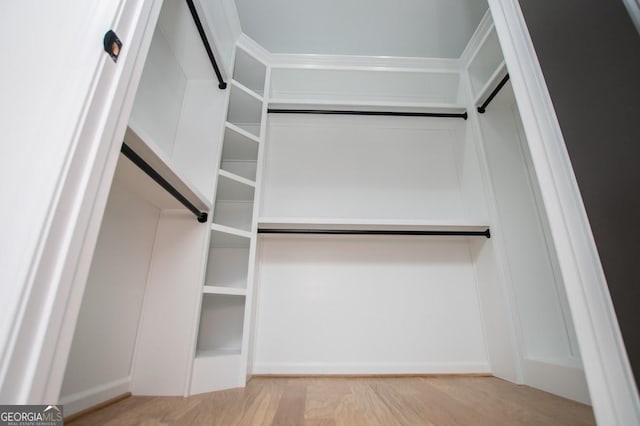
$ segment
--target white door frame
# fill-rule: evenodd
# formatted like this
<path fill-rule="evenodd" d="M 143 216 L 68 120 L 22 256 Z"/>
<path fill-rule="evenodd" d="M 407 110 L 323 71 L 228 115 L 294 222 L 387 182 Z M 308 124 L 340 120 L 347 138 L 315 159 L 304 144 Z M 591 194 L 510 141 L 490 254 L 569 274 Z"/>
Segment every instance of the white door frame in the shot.
<path fill-rule="evenodd" d="M 597 250 L 568 153 L 536 53 L 517 0 L 488 0 L 509 73 L 527 137 L 559 260 L 572 314 L 593 406 L 598 423 L 608 425 L 623 425 L 640 424 L 640 401 Z"/>
<path fill-rule="evenodd" d="M 22 292 L 18 301 L 19 310 L 12 322 L 11 336 L 1 354 L 0 365 L 1 369 L 0 392 L 3 403 L 18 404 L 50 404 L 58 402 L 69 352 L 99 230 L 126 126 L 139 80 L 146 55 L 162 0 L 121 0 L 115 9 L 100 9 L 100 13 L 108 13 L 114 16 L 111 27 L 122 40 L 123 46 L 116 64 L 103 52 L 99 57 L 92 52 L 103 49 L 101 44 L 92 44 L 87 48 L 92 60 L 87 60 L 87 71 L 92 77 L 91 89 L 84 95 L 84 106 L 77 116 L 68 118 L 77 124 L 65 160 L 67 165 L 60 173 L 60 181 L 53 205 L 46 218 L 47 225 L 39 237 L 38 252 L 30 253 L 32 258 L 27 280 L 21 284 Z M 95 42 L 95 37 L 87 37 L 88 40 L 78 40 L 78 46 Z M 99 28 L 105 33 L 109 28 Z M 66 64 L 50 64 L 62 67 Z"/>

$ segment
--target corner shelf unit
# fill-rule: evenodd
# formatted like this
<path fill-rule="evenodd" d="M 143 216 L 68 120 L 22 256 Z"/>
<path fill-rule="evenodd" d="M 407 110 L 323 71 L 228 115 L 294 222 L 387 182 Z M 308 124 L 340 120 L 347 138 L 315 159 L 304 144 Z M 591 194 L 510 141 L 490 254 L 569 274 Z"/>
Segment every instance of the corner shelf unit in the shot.
<path fill-rule="evenodd" d="M 191 393 L 198 393 L 243 386 L 246 378 L 248 330 L 248 315 L 251 310 L 252 282 L 252 265 L 254 256 L 257 224 L 256 199 L 260 153 L 266 109 L 263 96 L 267 79 L 267 66 L 238 46 L 230 88 L 229 101 L 219 164 L 216 173 L 217 179 L 211 228 L 211 233 L 205 278 L 202 293 L 202 302 L 191 388 Z"/>

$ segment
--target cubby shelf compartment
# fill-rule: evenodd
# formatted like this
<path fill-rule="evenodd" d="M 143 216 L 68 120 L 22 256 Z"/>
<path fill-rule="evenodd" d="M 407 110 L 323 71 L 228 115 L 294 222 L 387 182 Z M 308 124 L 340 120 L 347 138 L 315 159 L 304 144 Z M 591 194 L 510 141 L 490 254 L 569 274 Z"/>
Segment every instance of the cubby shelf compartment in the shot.
<path fill-rule="evenodd" d="M 213 224 L 211 233 L 210 246 L 205 278 L 204 293 L 238 295 L 246 295 L 248 263 L 251 234 L 247 232 L 227 227 L 217 224 Z"/>
<path fill-rule="evenodd" d="M 259 144 L 259 139 L 255 136 L 232 124 L 227 122 L 226 125 L 223 146 L 221 164 L 220 168 L 225 171 L 247 179 L 254 182 L 256 178 L 257 161 Z"/>
<path fill-rule="evenodd" d="M 216 199 L 218 201 L 253 201 L 255 190 L 255 183 L 242 177 L 220 169 Z"/>
<path fill-rule="evenodd" d="M 259 137 L 260 133 L 260 126 L 262 114 L 263 98 L 257 94 L 236 81 L 232 81 L 230 98 L 227 117 L 227 121 L 252 134 Z"/>
<path fill-rule="evenodd" d="M 263 97 L 266 74 L 266 66 L 249 54 L 240 48 L 236 50 L 235 67 L 234 65 L 233 79 Z"/>
<path fill-rule="evenodd" d="M 219 180 L 215 206 L 213 222 L 221 225 L 246 231 L 251 231 L 253 214 L 253 202 L 255 190 L 255 183 L 247 179 L 220 169 L 219 174 Z"/>
<path fill-rule="evenodd" d="M 208 294 L 203 294 L 196 354 L 197 357 L 215 354 L 241 354 L 245 303 L 245 296 L 241 295 L 215 294 Z"/>

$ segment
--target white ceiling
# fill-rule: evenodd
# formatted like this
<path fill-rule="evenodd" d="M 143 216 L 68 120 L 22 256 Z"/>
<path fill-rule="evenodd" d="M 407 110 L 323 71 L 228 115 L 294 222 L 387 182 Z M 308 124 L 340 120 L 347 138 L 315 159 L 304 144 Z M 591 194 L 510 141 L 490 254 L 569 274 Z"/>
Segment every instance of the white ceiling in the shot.
<path fill-rule="evenodd" d="M 344 55 L 424 57 L 458 58 L 478 25 L 487 8 L 487 0 L 235 0 L 243 32 L 273 53 L 339 54 Z"/>

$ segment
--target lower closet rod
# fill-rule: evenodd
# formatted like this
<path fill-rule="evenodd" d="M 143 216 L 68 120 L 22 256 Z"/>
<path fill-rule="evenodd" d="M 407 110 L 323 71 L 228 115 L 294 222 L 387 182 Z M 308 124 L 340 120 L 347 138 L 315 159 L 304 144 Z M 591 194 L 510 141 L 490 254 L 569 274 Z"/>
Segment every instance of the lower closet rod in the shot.
<path fill-rule="evenodd" d="M 164 189 L 195 215 L 199 223 L 206 223 L 208 218 L 208 214 L 199 210 L 185 197 L 167 181 L 154 169 L 127 145 L 123 142 L 121 149 L 121 153 L 123 154 Z"/>
<path fill-rule="evenodd" d="M 296 234 L 319 235 L 394 235 L 417 236 L 425 235 L 436 236 L 483 236 L 487 238 L 491 237 L 489 227 L 484 231 L 458 231 L 436 230 L 359 230 L 337 229 L 283 229 L 259 228 L 257 232 L 264 234 Z"/>

